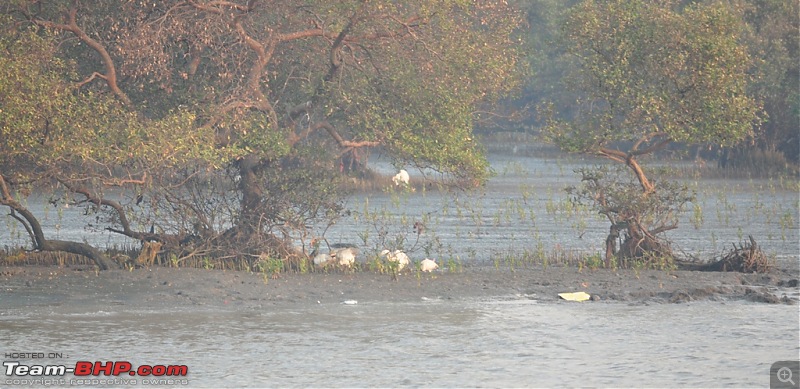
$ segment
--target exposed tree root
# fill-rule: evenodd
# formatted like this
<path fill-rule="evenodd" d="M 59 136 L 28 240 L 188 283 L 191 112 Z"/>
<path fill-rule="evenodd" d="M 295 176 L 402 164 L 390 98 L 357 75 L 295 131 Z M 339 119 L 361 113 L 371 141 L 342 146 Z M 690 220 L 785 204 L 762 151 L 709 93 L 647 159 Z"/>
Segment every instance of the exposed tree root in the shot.
<path fill-rule="evenodd" d="M 760 248 L 752 236 L 749 236 L 749 244 L 745 243 L 738 246 L 733 243 L 733 249 L 719 259 L 699 267 L 698 270 L 705 271 L 731 271 L 747 273 L 767 273 L 774 267 L 773 264 Z"/>

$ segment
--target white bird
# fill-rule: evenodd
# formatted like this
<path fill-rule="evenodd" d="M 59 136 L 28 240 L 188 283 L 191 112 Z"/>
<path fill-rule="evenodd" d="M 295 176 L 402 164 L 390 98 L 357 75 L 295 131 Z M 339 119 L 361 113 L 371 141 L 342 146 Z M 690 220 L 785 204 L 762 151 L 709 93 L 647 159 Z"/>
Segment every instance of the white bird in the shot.
<path fill-rule="evenodd" d="M 406 267 L 410 262 L 409 258 L 406 253 L 405 253 L 400 250 L 396 250 L 392 252 L 388 250 L 384 249 L 381 253 L 381 257 L 382 256 L 386 257 L 388 261 L 393 262 L 398 262 L 397 269 L 399 272 Z"/>
<path fill-rule="evenodd" d="M 337 248 L 331 252 L 331 256 L 335 259 L 337 259 L 340 266 L 344 266 L 349 267 L 355 264 L 355 259 L 358 252 L 357 248 L 353 247 Z"/>
<path fill-rule="evenodd" d="M 396 186 L 398 186 L 402 184 L 407 186 L 409 183 L 410 178 L 408 173 L 406 170 L 402 169 L 392 178 L 392 180 Z"/>
<path fill-rule="evenodd" d="M 431 272 L 435 270 L 439 267 L 437 263 L 433 260 L 427 258 L 420 262 L 420 270 L 424 272 Z"/>
<path fill-rule="evenodd" d="M 312 246 L 314 247 L 312 251 L 309 255 L 314 265 L 319 267 L 324 266 L 328 263 L 334 259 L 330 253 L 320 253 L 319 250 L 320 245 L 318 239 L 314 238 L 311 242 Z"/>
<path fill-rule="evenodd" d="M 324 253 L 320 253 L 313 256 L 313 262 L 315 266 L 324 266 L 328 263 L 333 260 L 333 257 L 328 253 L 329 254 Z"/>
<path fill-rule="evenodd" d="M 312 262 L 317 266 L 323 266 L 337 260 L 340 266 L 345 266 L 350 267 L 355 263 L 355 259 L 358 253 L 358 249 L 354 246 L 347 244 L 337 244 L 333 245 L 329 253 L 319 253 L 319 239 L 313 238 L 311 243 L 314 248 L 308 257 L 312 258 Z"/>

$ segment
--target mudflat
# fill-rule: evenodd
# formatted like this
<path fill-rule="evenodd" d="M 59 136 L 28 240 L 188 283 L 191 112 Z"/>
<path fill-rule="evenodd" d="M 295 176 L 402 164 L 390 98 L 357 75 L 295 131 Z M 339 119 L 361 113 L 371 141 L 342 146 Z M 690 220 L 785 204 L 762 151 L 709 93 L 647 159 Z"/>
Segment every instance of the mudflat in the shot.
<path fill-rule="evenodd" d="M 404 272 L 395 279 L 389 275 L 366 271 L 344 272 L 283 273 L 274 279 L 261 274 L 233 271 L 157 267 L 97 272 L 80 267 L 46 267 L 36 266 L 0 267 L 0 305 L 10 309 L 34 306 L 59 306 L 79 309 L 83 306 L 121 305 L 139 309 L 202 306 L 207 308 L 256 309 L 278 305 L 357 302 L 414 301 L 425 298 L 448 299 L 502 298 L 506 297 L 527 298 L 557 303 L 559 293 L 583 291 L 591 295 L 593 300 L 584 303 L 679 303 L 699 300 L 726 301 L 748 301 L 758 303 L 796 304 L 800 296 L 797 264 L 787 263 L 764 274 L 747 274 L 732 272 L 584 269 L 556 266 L 515 268 L 484 266 L 465 266 L 458 271 L 439 271 L 428 273 L 413 271 Z"/>

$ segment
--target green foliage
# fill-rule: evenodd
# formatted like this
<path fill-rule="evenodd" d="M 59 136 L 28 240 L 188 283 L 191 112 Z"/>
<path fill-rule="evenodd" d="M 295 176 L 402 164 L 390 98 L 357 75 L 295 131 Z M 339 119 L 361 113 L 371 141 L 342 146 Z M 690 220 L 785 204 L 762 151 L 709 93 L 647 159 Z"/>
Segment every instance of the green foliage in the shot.
<path fill-rule="evenodd" d="M 532 0 L 527 3 L 527 25 L 529 33 L 525 40 L 528 47 L 526 51 L 526 58 L 531 68 L 531 74 L 528 79 L 523 93 L 524 99 L 518 103 L 535 107 L 545 102 L 550 102 L 561 109 L 566 110 L 574 104 L 575 98 L 574 91 L 567 90 L 562 83 L 571 68 L 575 65 L 573 57 L 569 56 L 566 51 L 566 44 L 560 37 L 559 32 L 569 9 L 577 1 L 553 0 Z M 528 119 L 535 121 L 536 127 L 541 125 L 541 118 L 532 117 Z"/>
<path fill-rule="evenodd" d="M 218 147 L 221 157 L 227 160 L 233 160 L 250 155 L 256 155 L 262 158 L 277 159 L 289 154 L 290 148 L 286 141 L 287 135 L 270 127 L 268 117 L 264 113 L 256 111 L 232 112 L 217 123 L 216 132 L 223 135 L 224 139 L 216 139 L 212 136 L 207 141 L 213 144 L 218 141 L 225 145 Z"/>
<path fill-rule="evenodd" d="M 458 178 L 486 179 L 487 164 L 481 149 L 472 136 L 477 105 L 495 100 L 521 83 L 520 42 L 514 37 L 521 18 L 521 13 L 499 3 L 474 4 L 469 2 L 451 4 L 447 2 L 421 2 L 391 6 L 410 15 L 416 11 L 431 19 L 415 33 L 416 40 L 390 40 L 379 46 L 372 47 L 369 54 L 379 74 L 354 73 L 346 75 L 354 81 L 348 85 L 337 85 L 335 92 L 340 104 L 345 103 L 348 112 L 347 123 L 354 133 L 367 139 L 379 140 L 396 159 L 452 174 Z"/>
<path fill-rule="evenodd" d="M 694 2 L 627 0 L 594 1 L 586 0 L 569 9 L 563 23 L 562 38 L 577 64 L 564 84 L 578 94 L 574 108 L 566 112 L 558 112 L 562 107 L 551 102 L 542 104 L 539 112 L 546 122 L 542 132 L 545 138 L 566 151 L 597 154 L 626 165 L 637 181 L 626 178 L 619 172 L 611 174 L 603 170 L 582 170 L 583 186 L 569 189 L 575 201 L 592 206 L 611 221 L 612 229 L 606 244 L 608 261 L 616 231 L 625 230 L 628 238 L 621 244 L 619 255 L 623 257 L 670 256 L 668 244 L 655 235 L 677 227 L 677 215 L 692 198 L 683 187 L 669 182 L 651 183 L 637 159 L 661 149 L 672 142 L 713 144 L 723 146 L 736 144 L 753 133 L 754 125 L 759 125 L 759 103 L 748 94 L 753 63 L 745 45 L 747 26 L 741 13 L 725 2 Z"/>
<path fill-rule="evenodd" d="M 571 9 L 564 26 L 564 38 L 570 44 L 569 49 L 580 64 L 570 86 L 584 93 L 577 102 L 579 110 L 567 118 L 561 117 L 554 107 L 545 107 L 542 113 L 550 119 L 545 131 L 549 140 L 569 151 L 592 152 L 611 142 L 648 140 L 656 134 L 667 140 L 679 142 L 731 145 L 752 133 L 753 124 L 757 122 L 758 104 L 747 93 L 752 62 L 742 42 L 746 27 L 740 15 L 721 2 L 696 3 L 683 7 L 673 2 L 654 2 L 638 0 L 615 0 L 606 2 L 586 1 Z"/>
<path fill-rule="evenodd" d="M 643 226 L 647 226 L 647 230 L 662 229 L 673 226 L 677 226 L 680 213 L 685 211 L 687 203 L 694 201 L 696 195 L 690 192 L 686 185 L 666 180 L 657 182 L 658 191 L 654 194 L 647 196 L 643 194 L 637 182 L 621 166 L 598 166 L 600 167 L 579 169 L 575 172 L 582 176 L 582 184 L 578 186 L 571 186 L 566 189 L 571 201 L 580 206 L 589 206 L 608 218 L 613 223 L 635 223 Z"/>
<path fill-rule="evenodd" d="M 37 165 L 55 170 L 66 170 L 81 164 L 89 176 L 95 173 L 91 167 L 106 169 L 110 166 L 130 166 L 137 163 L 155 171 L 202 159 L 214 161 L 219 158 L 209 146 L 213 144 L 213 132 L 195 128 L 195 116 L 185 110 L 170 112 L 158 120 L 150 120 L 123 108 L 113 97 L 90 90 L 82 90 L 76 87 L 75 80 L 77 76 L 75 62 L 58 57 L 56 49 L 57 41 L 53 35 L 33 28 L 21 27 L 17 31 L 0 30 L 0 43 L 6 52 L 0 58 L 0 135 L 4 141 L 0 143 L 0 161 L 6 174 L 16 171 L 22 172 Z"/>
<path fill-rule="evenodd" d="M 579 264 L 579 269 L 588 268 L 591 270 L 595 270 L 604 266 L 604 262 L 602 256 L 599 254 L 595 253 L 584 258 Z"/>
<path fill-rule="evenodd" d="M 22 28 L 16 31 L 0 30 L 0 46 L 3 52 L 0 56 L 0 141 L 0 163 L 7 164 L 19 158 L 25 159 L 35 157 L 39 152 L 49 158 L 60 153 L 62 141 L 71 139 L 69 131 L 62 129 L 76 120 L 80 122 L 81 118 L 76 115 L 65 114 L 63 111 L 75 103 L 75 98 L 65 79 L 74 75 L 68 62 L 54 56 L 53 41 L 51 36 L 44 34 L 40 36 L 32 29 Z M 0 25 L 6 26 L 11 23 L 10 18 L 0 14 Z"/>
<path fill-rule="evenodd" d="M 695 201 L 696 196 L 684 184 L 668 181 L 657 181 L 657 191 L 648 194 L 642 192 L 640 185 L 622 166 L 600 166 L 591 169 L 587 168 L 575 170 L 582 176 L 581 185 L 566 188 L 571 201 L 578 205 L 591 207 L 599 213 L 607 217 L 612 226 L 612 231 L 626 231 L 626 241 L 622 244 L 619 255 L 624 258 L 641 258 L 645 256 L 663 257 L 671 255 L 668 243 L 660 239 L 658 235 L 670 230 L 677 228 L 680 215 L 686 210 L 687 204 Z"/>
<path fill-rule="evenodd" d="M 458 179 L 485 180 L 488 165 L 472 134 L 477 109 L 489 106 L 521 84 L 520 42 L 516 34 L 522 14 L 502 0 L 477 2 L 452 0 L 307 2 L 301 7 L 291 3 L 150 1 L 135 0 L 116 4 L 55 1 L 44 4 L 16 1 L 0 4 L 2 18 L 0 69 L 0 176 L 41 173 L 89 200 L 83 204 L 109 212 L 101 219 L 123 234 L 142 240 L 142 226 L 158 226 L 147 239 L 162 240 L 183 251 L 178 242 L 191 241 L 197 252 L 252 256 L 263 244 L 279 255 L 293 255 L 286 242 L 303 235 L 316 218 L 336 219 L 342 209 L 340 181 L 345 155 L 355 159 L 368 154 L 362 149 L 381 145 L 396 161 L 428 167 Z M 121 188 L 123 202 L 100 204 L 108 187 Z"/>
<path fill-rule="evenodd" d="M 256 266 L 258 270 L 263 276 L 264 282 L 267 283 L 269 278 L 275 277 L 279 274 L 284 271 L 284 264 L 282 260 L 277 258 L 274 258 L 266 256 L 263 256 L 257 260 Z"/>
<path fill-rule="evenodd" d="M 766 152 L 781 152 L 790 160 L 796 163 L 800 160 L 800 142 L 796 142 L 797 126 L 800 121 L 800 46 L 800 3 L 794 1 L 748 0 L 734 3 L 743 15 L 749 26 L 746 42 L 748 51 L 755 62 L 753 74 L 755 80 L 750 86 L 749 92 L 755 97 L 762 101 L 767 119 L 752 140 Z M 749 145 L 743 145 L 744 150 L 753 150 Z"/>

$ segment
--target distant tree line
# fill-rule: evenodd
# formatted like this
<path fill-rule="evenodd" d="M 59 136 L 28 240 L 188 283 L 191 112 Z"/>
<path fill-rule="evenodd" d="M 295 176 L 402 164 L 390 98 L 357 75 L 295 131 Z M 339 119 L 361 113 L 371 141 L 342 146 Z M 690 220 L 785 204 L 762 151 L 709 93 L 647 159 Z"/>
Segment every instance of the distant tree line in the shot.
<path fill-rule="evenodd" d="M 533 74 L 516 106 L 535 107 L 543 103 L 550 104 L 559 117 L 567 120 L 583 117 L 587 107 L 596 108 L 597 99 L 587 94 L 582 78 L 577 75 L 587 63 L 585 53 L 575 53 L 576 48 L 590 44 L 589 40 L 602 38 L 588 34 L 617 34 L 616 24 L 592 25 L 596 30 L 604 27 L 610 30 L 587 31 L 579 36 L 575 18 L 605 8 L 607 12 L 629 12 L 628 17 L 635 17 L 636 7 L 652 12 L 667 10 L 675 12 L 700 8 L 717 9 L 707 15 L 705 30 L 696 30 L 697 37 L 706 36 L 706 40 L 697 43 L 714 55 L 722 53 L 713 51 L 721 42 L 719 18 L 727 18 L 728 32 L 735 33 L 730 44 L 739 50 L 743 76 L 737 80 L 743 89 L 741 99 L 751 99 L 756 105 L 758 119 L 751 122 L 751 130 L 744 136 L 730 136 L 719 139 L 684 139 L 674 144 L 691 146 L 704 157 L 718 159 L 722 165 L 752 160 L 751 154 L 759 154 L 796 164 L 800 163 L 800 42 L 800 5 L 795 1 L 749 0 L 715 1 L 577 1 L 533 0 L 525 3 L 530 34 L 528 41 L 531 46 L 529 57 Z M 661 44 L 658 53 L 675 54 L 674 45 L 679 43 L 677 25 L 680 20 L 661 20 L 668 29 L 660 31 L 653 38 L 626 42 L 644 46 L 624 48 L 632 54 L 647 51 L 646 45 Z M 525 118 L 528 127 L 536 131 L 545 125 L 546 117 L 528 114 Z M 642 67 L 639 71 L 648 71 L 655 80 L 659 77 L 652 68 Z M 604 40 L 606 48 L 624 41 Z M 631 26 L 633 31 L 648 33 L 639 26 Z M 724 107 L 704 106 L 696 108 L 709 110 Z M 720 69 L 732 65 L 719 63 Z M 596 46 L 589 51 L 603 49 Z M 611 39 L 624 39 L 622 35 Z"/>

